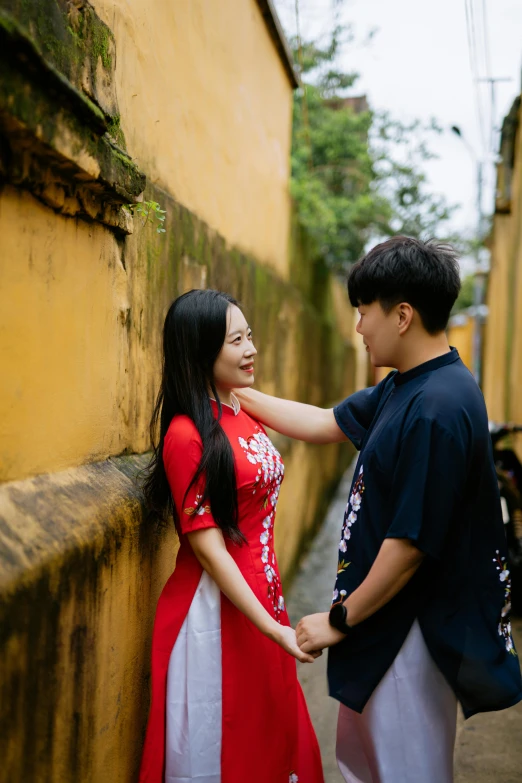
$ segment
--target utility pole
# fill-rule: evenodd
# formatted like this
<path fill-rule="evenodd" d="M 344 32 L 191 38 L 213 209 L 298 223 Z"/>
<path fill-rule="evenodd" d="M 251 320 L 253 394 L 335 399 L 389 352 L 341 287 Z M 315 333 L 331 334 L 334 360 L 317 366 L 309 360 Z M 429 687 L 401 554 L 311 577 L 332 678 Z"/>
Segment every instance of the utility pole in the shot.
<path fill-rule="evenodd" d="M 490 149 L 493 154 L 495 154 L 495 128 L 496 106 L 496 100 L 495 87 L 498 82 L 508 82 L 512 81 L 512 77 L 486 77 L 477 79 L 478 83 L 487 83 L 490 85 L 491 97 L 490 96 L 491 104 L 491 122 Z"/>

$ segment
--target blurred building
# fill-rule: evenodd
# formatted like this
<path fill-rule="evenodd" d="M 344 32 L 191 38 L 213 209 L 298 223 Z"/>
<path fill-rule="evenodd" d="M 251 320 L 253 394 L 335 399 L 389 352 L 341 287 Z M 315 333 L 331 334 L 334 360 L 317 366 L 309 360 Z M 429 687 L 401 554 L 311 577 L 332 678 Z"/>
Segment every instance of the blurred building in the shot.
<path fill-rule="evenodd" d="M 0 727 L 3 778 L 11 783 L 41 780 L 131 783 L 136 777 L 148 704 L 149 641 L 156 600 L 175 562 L 176 534 L 144 520 L 135 478 L 149 447 L 148 424 L 159 378 L 162 321 L 170 301 L 188 288 L 208 286 L 226 290 L 242 300 L 259 348 L 258 379 L 261 389 L 326 406 L 354 389 L 355 359 L 351 343 L 353 312 L 326 271 L 307 253 L 307 239 L 293 218 L 288 186 L 293 91 L 297 84 L 287 46 L 269 0 L 230 0 L 226 3 L 180 0 L 174 3 L 131 3 L 121 0 L 0 0 L 0 465 Z M 288 580 L 307 537 L 320 517 L 325 499 L 350 457 L 344 446 L 311 447 L 278 439 L 288 469 L 279 509 L 278 552 L 283 573 Z M 142 199 L 149 204 L 148 223 L 131 207 Z"/>
<path fill-rule="evenodd" d="M 521 198 L 522 176 L 522 136 L 520 132 L 521 102 L 518 96 L 503 123 L 501 137 L 500 162 L 497 169 L 497 183 L 495 209 L 491 239 L 491 269 L 488 282 L 487 303 L 489 311 L 485 332 L 483 368 L 483 388 L 490 418 L 499 421 L 515 421 L 522 424 L 522 203 Z"/>

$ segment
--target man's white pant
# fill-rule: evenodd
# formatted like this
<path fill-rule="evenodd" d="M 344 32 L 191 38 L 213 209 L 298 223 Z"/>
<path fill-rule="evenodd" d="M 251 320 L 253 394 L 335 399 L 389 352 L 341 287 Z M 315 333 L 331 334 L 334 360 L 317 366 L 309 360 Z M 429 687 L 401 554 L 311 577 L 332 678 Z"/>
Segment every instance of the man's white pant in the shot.
<path fill-rule="evenodd" d="M 453 757 L 456 728 L 457 700 L 452 690 L 430 656 L 416 620 L 394 662 L 372 695 L 361 715 L 342 705 L 339 712 L 337 736 L 337 759 L 340 770 L 347 783 L 453 783 Z"/>

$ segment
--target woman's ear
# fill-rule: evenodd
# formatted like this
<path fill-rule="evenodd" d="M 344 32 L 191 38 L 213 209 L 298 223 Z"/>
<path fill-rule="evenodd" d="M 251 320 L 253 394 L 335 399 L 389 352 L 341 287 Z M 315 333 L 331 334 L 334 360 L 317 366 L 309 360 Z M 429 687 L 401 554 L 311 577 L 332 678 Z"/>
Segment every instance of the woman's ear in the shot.
<path fill-rule="evenodd" d="M 412 307 L 409 303 L 404 302 L 404 303 L 399 304 L 397 309 L 398 315 L 398 323 L 399 335 L 404 335 L 410 327 L 413 319 L 414 311 Z"/>

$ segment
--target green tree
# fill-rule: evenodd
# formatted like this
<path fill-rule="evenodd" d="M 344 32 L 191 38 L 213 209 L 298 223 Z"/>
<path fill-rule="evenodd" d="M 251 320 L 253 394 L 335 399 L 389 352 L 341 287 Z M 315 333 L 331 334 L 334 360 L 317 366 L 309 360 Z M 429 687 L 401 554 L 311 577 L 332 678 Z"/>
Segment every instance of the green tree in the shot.
<path fill-rule="evenodd" d="M 324 46 L 314 42 L 299 43 L 295 39 L 291 41 L 296 59 L 300 66 L 303 87 L 296 91 L 294 99 L 291 174 L 291 192 L 297 207 L 299 219 L 316 245 L 317 252 L 333 270 L 343 271 L 361 255 L 368 241 L 403 233 L 418 237 L 440 236 L 442 226 L 450 217 L 452 210 L 442 196 L 431 194 L 421 164 L 432 157 L 424 141 L 426 134 L 439 132 L 435 122 L 424 128 L 419 122 L 404 124 L 386 114 L 377 114 L 368 110 L 356 113 L 346 98 L 346 91 L 355 84 L 359 75 L 335 67 L 340 47 L 350 39 L 350 32 L 338 26 Z"/>
<path fill-rule="evenodd" d="M 456 314 L 461 312 L 472 306 L 474 303 L 474 294 L 475 278 L 472 274 L 466 276 L 462 281 L 461 290 L 452 310 L 452 314 Z"/>

